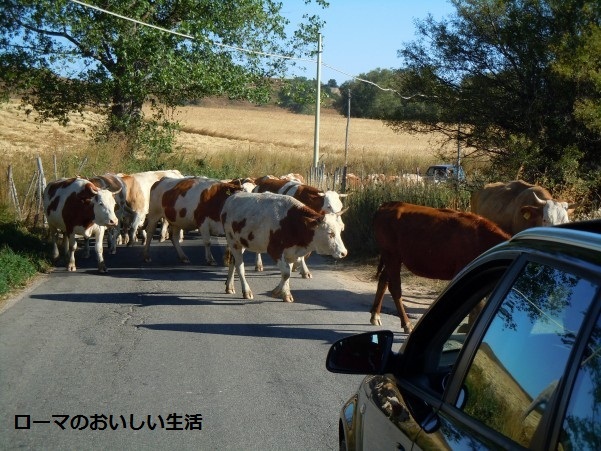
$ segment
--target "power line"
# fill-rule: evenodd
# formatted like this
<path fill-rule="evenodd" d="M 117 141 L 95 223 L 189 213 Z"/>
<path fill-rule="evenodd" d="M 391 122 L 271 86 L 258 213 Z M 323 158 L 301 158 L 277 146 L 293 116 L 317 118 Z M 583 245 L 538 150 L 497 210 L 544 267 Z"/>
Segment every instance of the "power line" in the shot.
<path fill-rule="evenodd" d="M 162 32 L 169 33 L 190 40 L 198 40 L 198 38 L 193 36 L 164 28 L 122 15 L 78 0 L 69 0 L 73 3 L 110 15 L 144 26 L 158 30 Z M 268 57 L 280 58 L 285 59 L 312 63 L 316 64 L 318 60 L 314 59 L 301 58 L 247 49 L 216 42 L 203 36 L 203 39 L 213 45 L 231 50 Z M 384 88 L 373 82 L 348 73 L 322 62 L 322 65 L 334 71 L 352 78 L 354 80 L 370 84 L 383 91 L 395 93 L 405 100 L 409 100 L 415 97 L 429 97 L 423 94 L 416 94 L 409 96 L 403 96 L 398 91 L 391 88 Z"/>

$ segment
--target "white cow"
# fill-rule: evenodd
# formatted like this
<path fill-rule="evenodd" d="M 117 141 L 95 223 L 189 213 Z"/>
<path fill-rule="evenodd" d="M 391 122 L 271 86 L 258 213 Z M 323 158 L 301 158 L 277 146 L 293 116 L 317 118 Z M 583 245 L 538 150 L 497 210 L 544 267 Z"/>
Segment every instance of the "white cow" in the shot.
<path fill-rule="evenodd" d="M 226 283 L 226 293 L 235 293 L 233 280 L 235 269 L 241 281 L 243 298 L 252 300 L 253 294 L 245 277 L 243 254 L 245 249 L 258 253 L 267 252 L 275 261 L 281 272 L 281 281 L 271 294 L 280 297 L 287 302 L 294 302 L 288 285 L 293 263 L 299 258 L 313 251 L 322 254 L 330 255 L 338 259 L 347 256 L 347 251 L 340 235 L 342 227 L 339 218 L 342 212 L 335 214 L 324 214 L 316 212 L 290 196 L 271 193 L 253 193 L 239 192 L 229 197 L 223 206 L 221 217 L 228 247 L 234 258 L 230 263 Z"/>
<path fill-rule="evenodd" d="M 68 179 L 62 179 L 51 182 L 45 187 L 43 198 L 44 210 L 48 221 L 49 231 L 53 244 L 53 258 L 58 259 L 59 251 L 57 245 L 58 231 L 63 231 L 63 246 L 65 257 L 68 253 L 67 271 L 76 271 L 75 256 L 74 256 L 77 246 L 75 235 L 81 235 L 85 238 L 95 237 L 95 246 L 98 262 L 98 271 L 107 272 L 103 256 L 103 239 L 106 226 L 118 226 L 118 219 L 115 214 L 115 199 L 111 191 L 98 188 L 87 179 L 77 177 Z"/>
<path fill-rule="evenodd" d="M 291 196 L 300 201 L 310 208 L 319 213 L 338 213 L 342 211 L 343 207 L 341 199 L 347 196 L 344 194 L 340 194 L 331 190 L 323 191 L 310 185 L 306 185 L 294 180 L 278 179 L 270 176 L 266 176 L 255 180 L 256 188 L 252 191 L 258 193 L 269 192 Z M 311 278 L 312 276 L 305 262 L 305 256 L 301 256 L 297 263 L 301 267 L 299 271 L 303 278 Z M 261 254 L 257 252 L 255 268 L 258 271 L 263 271 L 263 264 Z M 340 215 L 337 216 L 343 231 L 344 229 L 344 224 Z"/>
<path fill-rule="evenodd" d="M 127 204 L 134 212 L 133 216 L 129 218 L 125 227 L 128 236 L 126 245 L 131 246 L 135 244 L 138 228 L 142 231 L 143 238 L 146 239 L 146 233 L 143 228 L 145 220 L 149 210 L 150 192 L 152 185 L 163 177 L 180 178 L 184 178 L 179 170 L 162 170 L 158 171 L 148 171 L 129 174 L 117 174 L 127 186 Z M 164 222 L 161 232 L 161 241 L 167 238 L 167 224 Z"/>
<path fill-rule="evenodd" d="M 211 251 L 211 235 L 224 235 L 220 219 L 221 209 L 227 197 L 242 189 L 241 184 L 225 183 L 218 180 L 201 177 L 194 177 L 178 178 L 164 177 L 153 185 L 150 194 L 150 199 L 144 251 L 144 260 L 150 263 L 149 247 L 152 240 L 153 232 L 159 219 L 164 218 L 172 226 L 171 240 L 182 262 L 189 263 L 189 259 L 182 250 L 179 239 L 182 231 L 199 229 L 205 248 L 205 258 L 208 265 L 217 265 Z"/>

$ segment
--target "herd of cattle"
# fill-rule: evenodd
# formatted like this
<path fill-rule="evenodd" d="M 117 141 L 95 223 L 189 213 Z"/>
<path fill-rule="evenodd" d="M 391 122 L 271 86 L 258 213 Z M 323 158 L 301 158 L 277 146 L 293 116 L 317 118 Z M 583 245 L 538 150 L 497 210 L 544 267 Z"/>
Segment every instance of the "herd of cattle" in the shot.
<path fill-rule="evenodd" d="M 294 264 L 298 264 L 301 277 L 312 277 L 304 259 L 312 252 L 343 258 L 348 254 L 340 234 L 344 229 L 342 195 L 332 191 L 323 191 L 304 183 L 302 177 L 295 174 L 280 177 L 266 176 L 255 179 L 218 180 L 199 176 L 183 176 L 177 169 L 124 174 L 106 174 L 88 179 L 79 177 L 58 180 L 48 183 L 44 191 L 43 202 L 53 246 L 53 258 L 59 258 L 58 240 L 60 232 L 68 271 L 75 271 L 76 235 L 83 236 L 86 243 L 85 253 L 89 255 L 89 238 L 94 237 L 99 272 L 108 271 L 102 254 L 105 232 L 109 251 L 115 253 L 118 242 L 131 246 L 142 236 L 144 240 L 144 261 L 151 262 L 150 245 L 157 226 L 162 220 L 161 241 L 169 236 L 181 261 L 190 262 L 180 244 L 184 231 L 198 230 L 204 244 L 206 264 L 217 264 L 211 252 L 211 236 L 225 236 L 229 260 L 225 292 L 234 293 L 234 271 L 239 275 L 243 299 L 253 299 L 253 293 L 246 279 L 242 256 L 245 250 L 257 253 L 255 270 L 263 270 L 261 252 L 271 256 L 281 272 L 281 280 L 272 293 L 288 302 L 293 302 L 289 281 Z M 449 280 L 479 254 L 528 227 L 566 223 L 573 205 L 555 199 L 543 188 L 519 180 L 506 183 L 492 183 L 471 194 L 471 213 L 447 209 L 438 209 L 401 202 L 387 202 L 380 206 L 373 218 L 373 230 L 380 253 L 377 291 L 371 311 L 371 324 L 381 325 L 380 313 L 383 297 L 388 288 L 396 305 L 403 329 L 409 333 L 412 327 L 403 307 L 400 270 L 402 265 L 418 276 Z"/>

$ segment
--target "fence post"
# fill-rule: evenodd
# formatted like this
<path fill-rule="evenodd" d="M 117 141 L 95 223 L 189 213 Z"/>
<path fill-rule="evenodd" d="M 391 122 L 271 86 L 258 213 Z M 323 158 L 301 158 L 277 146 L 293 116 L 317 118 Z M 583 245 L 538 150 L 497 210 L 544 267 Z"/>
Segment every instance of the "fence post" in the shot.
<path fill-rule="evenodd" d="M 8 168 L 7 179 L 8 177 L 9 196 L 13 203 L 16 211 L 18 220 L 21 221 L 22 219 L 21 211 L 18 199 L 16 188 L 14 182 L 12 170 L 12 165 L 9 165 Z"/>
<path fill-rule="evenodd" d="M 46 185 L 46 179 L 44 173 L 41 157 L 39 155 L 37 158 L 37 162 L 39 177 L 39 181 L 37 193 L 38 193 L 38 206 L 36 214 L 42 213 L 42 223 L 44 228 L 48 227 L 47 226 L 47 220 L 43 210 L 43 195 Z"/>

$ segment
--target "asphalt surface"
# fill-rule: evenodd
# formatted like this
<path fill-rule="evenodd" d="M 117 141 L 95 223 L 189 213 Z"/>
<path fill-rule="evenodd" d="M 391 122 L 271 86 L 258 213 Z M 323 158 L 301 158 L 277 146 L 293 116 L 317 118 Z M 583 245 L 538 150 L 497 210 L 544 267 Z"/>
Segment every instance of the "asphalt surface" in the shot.
<path fill-rule="evenodd" d="M 340 263 L 313 254 L 307 261 L 314 279 L 302 279 L 296 272 L 290 281 L 295 303 L 285 303 L 268 295 L 279 281 L 279 273 L 268 256 L 264 255 L 265 273 L 254 272 L 253 253 L 246 253 L 247 277 L 256 299 L 244 300 L 236 277 L 236 294 L 225 294 L 226 267 L 204 265 L 204 251 L 197 236 L 187 235 L 183 247 L 193 263 L 180 264 L 171 243 L 152 243 L 152 263 L 142 263 L 142 246 L 119 247 L 116 255 L 105 254 L 109 274 L 98 274 L 94 254 L 87 261 L 77 254 L 77 273 L 68 273 L 62 264 L 0 315 L 0 449 L 89 450 L 102 449 L 321 450 L 338 449 L 338 417 L 342 404 L 353 394 L 363 376 L 336 375 L 325 370 L 325 358 L 331 343 L 350 334 L 376 330 L 368 321 L 374 293 L 357 293 L 342 274 Z M 384 327 L 395 331 L 398 343 L 404 336 L 390 300 L 383 311 Z M 224 243 L 218 239 L 212 251 L 221 263 Z"/>

